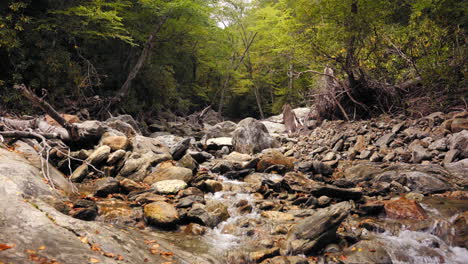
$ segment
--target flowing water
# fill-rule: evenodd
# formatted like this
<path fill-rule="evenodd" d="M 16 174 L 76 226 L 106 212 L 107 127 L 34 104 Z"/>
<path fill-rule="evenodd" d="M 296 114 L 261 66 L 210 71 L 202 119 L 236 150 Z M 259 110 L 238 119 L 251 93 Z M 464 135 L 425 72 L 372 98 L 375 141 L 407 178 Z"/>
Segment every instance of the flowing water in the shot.
<path fill-rule="evenodd" d="M 453 224 L 458 215 L 462 212 L 467 210 L 466 202 L 453 200 L 427 198 L 421 204 L 429 216 L 430 221 L 416 231 L 414 226 L 404 224 L 392 232 L 387 231 L 379 234 L 375 234 L 375 238 L 381 242 L 394 263 L 443 263 L 464 264 L 468 263 L 468 250 L 464 248 L 453 246 L 453 239 L 455 235 Z M 226 256 L 233 252 L 253 252 L 263 237 L 259 234 L 251 235 L 241 227 L 247 222 L 256 222 L 266 231 L 262 234 L 268 234 L 274 224 L 270 222 L 265 222 L 256 206 L 256 196 L 248 192 L 248 183 L 234 180 L 229 180 L 221 176 L 217 179 L 223 181 L 224 191 L 206 195 L 205 199 L 219 201 L 227 205 L 230 217 L 213 229 L 209 230 L 202 238 L 205 242 L 212 246 L 209 250 L 211 254 L 218 256 Z M 236 205 L 240 200 L 244 200 L 254 208 L 250 213 L 244 214 L 240 213 Z M 381 216 L 382 221 L 391 220 Z M 414 223 L 417 225 L 422 223 Z"/>

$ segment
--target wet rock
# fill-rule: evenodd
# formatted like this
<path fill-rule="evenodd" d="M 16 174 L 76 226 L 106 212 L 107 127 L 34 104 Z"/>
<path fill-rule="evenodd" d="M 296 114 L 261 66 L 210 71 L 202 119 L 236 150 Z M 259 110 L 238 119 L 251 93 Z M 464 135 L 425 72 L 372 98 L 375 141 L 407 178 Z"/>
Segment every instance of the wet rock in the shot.
<path fill-rule="evenodd" d="M 290 230 L 287 236 L 287 247 L 286 251 L 292 254 L 310 254 L 318 252 L 321 249 L 335 240 L 337 228 L 346 217 L 351 209 L 352 205 L 348 202 L 342 202 L 326 208 L 317 210 L 315 214 L 300 221 Z"/>
<path fill-rule="evenodd" d="M 346 258 L 341 258 L 341 261 L 346 264 L 363 263 L 374 263 L 389 264 L 393 263 L 390 256 L 384 248 L 381 242 L 377 240 L 363 240 L 353 245 L 346 250 L 345 250 L 343 254 Z"/>
<path fill-rule="evenodd" d="M 162 227 L 173 227 L 179 220 L 179 214 L 175 207 L 171 204 L 164 202 L 154 202 L 149 204 L 145 205 L 144 210 L 144 216 L 147 222 L 154 225 Z"/>
<path fill-rule="evenodd" d="M 111 151 L 111 148 L 108 146 L 102 146 L 98 148 L 88 157 L 87 161 L 94 165 L 97 165 L 104 161 L 108 158 Z"/>
<path fill-rule="evenodd" d="M 399 199 L 384 202 L 384 208 L 386 213 L 388 217 L 396 219 L 409 219 L 422 220 L 427 219 L 427 215 L 423 208 L 416 201 L 407 199 L 401 196 Z"/>
<path fill-rule="evenodd" d="M 122 159 L 125 156 L 126 152 L 127 151 L 122 150 L 118 150 L 110 154 L 106 162 L 108 165 L 112 165 L 116 163 Z"/>
<path fill-rule="evenodd" d="M 172 147 L 171 146 L 170 152 L 174 160 L 178 160 L 182 158 L 185 154 L 188 149 L 189 149 L 191 139 L 189 138 L 187 138 L 179 142 Z"/>
<path fill-rule="evenodd" d="M 236 168 L 235 163 L 234 163 L 230 161 L 221 160 L 214 164 L 214 165 L 211 169 L 212 172 L 223 174 L 229 171 L 235 170 Z"/>
<path fill-rule="evenodd" d="M 101 142 L 103 146 L 104 145 L 109 146 L 111 149 L 111 151 L 124 150 L 126 150 L 128 147 L 130 142 L 126 136 L 106 136 L 108 137 L 104 137 Z"/>
<path fill-rule="evenodd" d="M 232 143 L 235 151 L 248 154 L 252 154 L 260 152 L 264 149 L 276 147 L 277 144 L 274 140 L 269 134 L 265 126 L 260 122 L 252 118 L 247 118 L 239 122 L 236 129 L 233 133 Z"/>
<path fill-rule="evenodd" d="M 252 252 L 249 255 L 251 260 L 257 263 L 259 263 L 268 258 L 271 258 L 279 255 L 280 253 L 280 248 L 276 247 L 268 249 L 266 249 L 258 251 Z"/>
<path fill-rule="evenodd" d="M 180 191 L 177 195 L 178 198 L 184 197 L 192 195 L 201 196 L 203 197 L 204 193 L 199 189 L 195 187 L 187 187 L 189 188 Z"/>
<path fill-rule="evenodd" d="M 213 158 L 214 157 L 210 154 L 206 152 L 188 151 L 188 155 L 189 153 L 198 163 L 202 163 L 208 160 Z"/>
<path fill-rule="evenodd" d="M 368 200 L 370 201 L 366 201 L 366 203 L 359 205 L 359 210 L 363 211 L 366 215 L 377 215 L 382 212 L 384 208 L 384 204 L 382 201 L 374 200 Z"/>
<path fill-rule="evenodd" d="M 182 231 L 187 234 L 196 235 L 200 236 L 205 234 L 207 232 L 207 228 L 198 224 L 194 223 L 190 223 L 182 228 Z"/>
<path fill-rule="evenodd" d="M 120 184 L 120 186 L 123 191 L 128 193 L 137 191 L 135 192 L 146 190 L 147 188 L 142 184 L 134 181 L 130 179 L 123 179 L 119 182 Z"/>
<path fill-rule="evenodd" d="M 180 167 L 182 167 L 190 169 L 195 173 L 197 170 L 199 166 L 198 162 L 189 154 L 187 153 L 178 161 L 177 165 Z"/>
<path fill-rule="evenodd" d="M 460 247 L 468 248 L 468 211 L 466 211 L 458 216 L 453 223 L 455 231 L 455 237 L 454 241 L 455 245 L 459 246 Z"/>
<path fill-rule="evenodd" d="M 194 195 L 190 195 L 180 199 L 176 205 L 176 207 L 181 208 L 187 208 L 191 206 L 195 203 L 204 203 L 205 201 L 203 197 L 202 196 Z"/>
<path fill-rule="evenodd" d="M 223 187 L 222 183 L 218 181 L 214 180 L 207 180 L 202 183 L 201 187 L 204 191 L 213 193 L 217 192 L 222 191 Z"/>
<path fill-rule="evenodd" d="M 230 171 L 225 173 L 224 176 L 229 179 L 241 179 L 254 172 L 254 170 L 252 169 L 245 169 L 241 170 L 235 171 Z"/>
<path fill-rule="evenodd" d="M 130 200 L 132 200 L 141 205 L 156 202 L 163 201 L 165 202 L 169 200 L 166 197 L 152 193 L 148 192 L 146 192 L 144 193 L 136 194 L 129 199 Z"/>
<path fill-rule="evenodd" d="M 98 214 L 97 210 L 94 208 L 78 208 L 71 211 L 70 212 L 70 216 L 72 216 L 74 218 L 81 219 L 79 220 L 91 221 L 95 220 Z"/>
<path fill-rule="evenodd" d="M 424 195 L 419 193 L 415 193 L 411 192 L 412 193 L 407 193 L 405 196 L 406 199 L 417 201 L 422 201 L 424 199 Z"/>
<path fill-rule="evenodd" d="M 193 179 L 193 175 L 192 170 L 185 168 L 174 166 L 168 163 L 168 164 L 163 166 L 163 163 L 162 165 L 157 167 L 155 171 L 149 175 L 144 179 L 144 182 L 148 184 L 152 184 L 159 181 L 168 180 L 181 180 L 187 183 L 188 183 Z"/>
<path fill-rule="evenodd" d="M 229 217 L 229 213 L 226 206 L 222 202 L 210 201 L 206 205 L 200 204 L 194 204 L 191 209 L 187 212 L 187 216 L 190 220 L 209 227 L 213 227 L 217 226 L 220 222 L 224 221 Z"/>
<path fill-rule="evenodd" d="M 154 189 L 156 193 L 163 194 L 174 194 L 181 190 L 186 188 L 188 184 L 184 181 L 180 180 L 161 180 L 163 181 L 158 181 L 153 184 L 152 185 L 153 190 Z"/>
<path fill-rule="evenodd" d="M 77 182 L 77 183 L 81 182 L 85 179 L 88 174 L 88 165 L 85 163 L 81 165 L 76 169 L 75 170 L 70 177 L 70 180 L 73 182 Z"/>
<path fill-rule="evenodd" d="M 114 178 L 108 177 L 104 178 L 102 178 L 97 180 L 95 184 L 96 184 L 96 190 L 94 194 L 94 196 L 101 197 L 106 197 L 110 194 L 117 193 L 120 191 L 120 186 L 119 181 Z"/>

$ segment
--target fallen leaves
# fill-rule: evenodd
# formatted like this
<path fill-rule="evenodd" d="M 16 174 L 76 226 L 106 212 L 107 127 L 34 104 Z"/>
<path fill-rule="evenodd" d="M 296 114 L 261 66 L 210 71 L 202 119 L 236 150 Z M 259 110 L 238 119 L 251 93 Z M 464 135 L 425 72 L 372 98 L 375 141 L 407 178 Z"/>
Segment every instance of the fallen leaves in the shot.
<path fill-rule="evenodd" d="M 12 248 L 16 246 L 15 244 L 10 245 L 12 246 L 5 244 L 0 244 L 0 251 L 6 250 Z"/>
<path fill-rule="evenodd" d="M 100 263 L 100 260 L 93 258 L 91 258 L 88 260 L 92 263 Z"/>

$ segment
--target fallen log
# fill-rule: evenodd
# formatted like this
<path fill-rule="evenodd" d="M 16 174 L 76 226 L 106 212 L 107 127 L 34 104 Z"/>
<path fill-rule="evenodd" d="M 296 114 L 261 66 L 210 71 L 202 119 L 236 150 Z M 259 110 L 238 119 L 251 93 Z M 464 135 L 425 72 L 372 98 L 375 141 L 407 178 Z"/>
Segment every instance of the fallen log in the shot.
<path fill-rule="evenodd" d="M 40 133 L 36 132 L 20 131 L 0 131 L 0 136 L 2 136 L 6 138 L 29 138 L 44 139 L 42 138 L 49 139 L 57 139 L 61 136 L 57 133 Z"/>
<path fill-rule="evenodd" d="M 78 140 L 80 136 L 79 137 L 78 129 L 75 125 L 68 122 L 47 102 L 42 98 L 41 98 L 36 95 L 28 88 L 23 84 L 19 85 L 14 85 L 14 89 L 18 90 L 20 93 L 35 105 L 40 108 L 44 111 L 61 126 L 66 129 L 69 135 L 69 139 L 74 140 Z M 61 139 L 67 140 L 67 138 L 63 138 Z"/>

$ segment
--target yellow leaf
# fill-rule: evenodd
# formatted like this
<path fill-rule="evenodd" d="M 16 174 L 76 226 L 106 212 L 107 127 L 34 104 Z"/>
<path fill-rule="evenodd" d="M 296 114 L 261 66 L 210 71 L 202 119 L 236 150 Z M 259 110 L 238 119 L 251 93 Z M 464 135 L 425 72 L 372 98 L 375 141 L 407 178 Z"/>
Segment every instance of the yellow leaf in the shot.
<path fill-rule="evenodd" d="M 46 249 L 46 246 L 43 245 L 39 247 L 38 250 L 42 250 Z"/>
<path fill-rule="evenodd" d="M 87 244 L 88 242 L 88 238 L 86 237 L 79 237 L 79 238 L 82 243 Z"/>
<path fill-rule="evenodd" d="M 99 263 L 100 261 L 99 260 L 94 258 L 90 258 L 90 260 L 88 260 L 92 263 Z"/>

